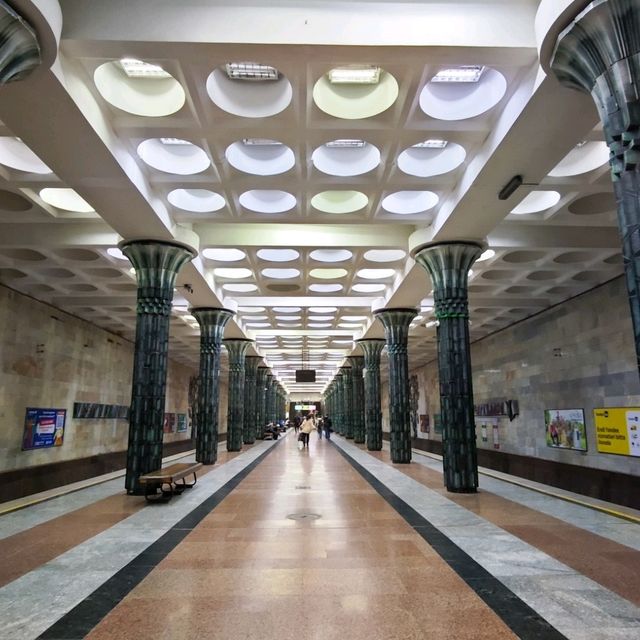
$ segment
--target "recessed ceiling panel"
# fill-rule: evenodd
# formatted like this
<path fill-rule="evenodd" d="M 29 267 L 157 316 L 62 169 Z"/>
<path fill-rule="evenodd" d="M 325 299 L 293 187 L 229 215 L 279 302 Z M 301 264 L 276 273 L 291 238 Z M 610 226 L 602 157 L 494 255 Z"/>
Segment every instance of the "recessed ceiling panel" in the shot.
<path fill-rule="evenodd" d="M 318 108 L 329 115 L 344 119 L 355 120 L 372 117 L 385 111 L 395 103 L 399 91 L 398 84 L 393 75 L 381 69 L 378 82 L 369 84 L 351 83 L 332 83 L 326 74 L 319 78 L 313 87 L 313 100 Z"/>
<path fill-rule="evenodd" d="M 374 145 L 361 141 L 363 146 L 342 146 L 336 145 L 341 141 L 337 140 L 331 143 L 322 145 L 314 150 L 312 157 L 313 165 L 320 171 L 329 175 L 344 177 L 361 175 L 373 170 L 380 164 L 380 151 Z"/>
<path fill-rule="evenodd" d="M 88 213 L 94 211 L 93 207 L 82 198 L 75 190 L 68 188 L 43 188 L 39 194 L 41 199 L 48 204 L 58 209 L 80 213 Z"/>
<path fill-rule="evenodd" d="M 239 197 L 239 201 L 242 206 L 249 210 L 260 213 L 283 213 L 288 211 L 295 207 L 296 203 L 296 197 L 286 191 L 276 190 L 254 189 L 242 193 Z"/>
<path fill-rule="evenodd" d="M 173 206 L 186 211 L 198 213 L 208 213 L 217 211 L 223 208 L 226 204 L 224 197 L 217 193 L 206 189 L 175 189 L 168 194 L 167 199 Z"/>
<path fill-rule="evenodd" d="M 430 81 L 422 90 L 420 96 L 420 107 L 425 114 L 436 119 L 451 121 L 461 120 L 475 117 L 484 113 L 498 104 L 506 92 L 507 84 L 503 75 L 498 70 L 486 68 L 477 82 L 438 82 Z"/>
<path fill-rule="evenodd" d="M 554 206 L 559 202 L 561 195 L 556 191 L 531 191 L 511 212 L 511 214 L 518 215 L 537 213 L 548 209 Z"/>
<path fill-rule="evenodd" d="M 382 201 L 382 208 L 388 212 L 400 215 L 406 215 L 422 213 L 431 209 L 436 206 L 439 200 L 438 196 L 434 193 L 430 191 L 413 191 L 407 190 L 388 194 Z"/>
<path fill-rule="evenodd" d="M 206 83 L 207 92 L 211 100 L 221 109 L 233 115 L 250 118 L 262 118 L 276 115 L 288 107 L 292 99 L 292 88 L 290 82 L 282 74 L 278 74 L 278 78 L 273 80 L 232 79 L 224 68 L 217 68 L 209 76 Z"/>
<path fill-rule="evenodd" d="M 39 174 L 47 174 L 51 173 L 51 169 L 36 156 L 27 145 L 16 137 L 0 137 L 0 164 L 24 172 Z"/>
<path fill-rule="evenodd" d="M 295 161 L 294 153 L 288 146 L 281 144 L 247 144 L 241 140 L 233 143 L 227 147 L 225 155 L 230 165 L 240 171 L 254 175 L 264 176 L 282 174 L 293 168 Z"/>
<path fill-rule="evenodd" d="M 556 167 L 548 173 L 549 177 L 566 177 L 578 175 L 592 171 L 602 166 L 608 162 L 609 158 L 609 149 L 606 143 L 601 141 L 590 141 L 574 147 Z"/>
<path fill-rule="evenodd" d="M 367 206 L 368 202 L 368 197 L 362 192 L 350 190 L 329 190 L 317 194 L 311 199 L 311 203 L 314 208 L 325 213 L 334 214 L 346 214 L 355 212 L 360 210 Z"/>
<path fill-rule="evenodd" d="M 445 174 L 459 167 L 464 161 L 466 157 L 466 150 L 460 145 L 450 142 L 443 148 L 415 147 L 409 147 L 399 154 L 397 162 L 398 168 L 406 174 L 418 177 L 430 177 Z"/>
<path fill-rule="evenodd" d="M 144 141 L 137 146 L 137 154 L 145 164 L 159 171 L 179 175 L 193 175 L 205 171 L 210 165 L 210 159 L 203 149 L 187 140 L 183 143 L 164 143 L 161 138 L 153 138 Z"/>
<path fill-rule="evenodd" d="M 121 110 L 135 115 L 149 117 L 158 117 L 167 116 L 177 112 L 183 107 L 186 99 L 185 91 L 177 80 L 165 72 L 165 77 L 157 76 L 147 76 L 131 77 L 124 70 L 120 61 L 111 61 L 101 65 L 94 71 L 94 82 L 103 99 L 113 106 Z"/>
<path fill-rule="evenodd" d="M 226 262 L 235 262 L 240 261 L 246 258 L 246 253 L 241 250 L 233 248 L 207 248 L 202 251 L 202 256 L 213 261 Z"/>

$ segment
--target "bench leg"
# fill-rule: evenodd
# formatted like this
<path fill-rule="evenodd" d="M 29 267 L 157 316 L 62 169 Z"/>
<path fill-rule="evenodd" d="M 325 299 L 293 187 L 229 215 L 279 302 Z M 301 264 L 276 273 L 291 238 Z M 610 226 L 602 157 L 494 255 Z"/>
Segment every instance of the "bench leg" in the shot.
<path fill-rule="evenodd" d="M 174 494 L 173 486 L 169 483 L 154 484 L 150 485 L 148 482 L 145 486 L 145 498 L 148 503 L 156 503 L 160 502 L 164 503 L 168 502 Z M 169 487 L 169 491 L 164 488 L 165 484 Z M 157 491 L 159 487 L 160 493 L 158 496 Z M 150 493 L 152 489 L 154 493 Z"/>
<path fill-rule="evenodd" d="M 186 489 L 192 488 L 197 482 L 197 475 L 194 471 L 193 475 L 194 479 L 192 483 L 186 483 L 185 477 L 181 479 L 181 484 L 176 484 L 174 490 L 178 493 L 182 493 Z"/>

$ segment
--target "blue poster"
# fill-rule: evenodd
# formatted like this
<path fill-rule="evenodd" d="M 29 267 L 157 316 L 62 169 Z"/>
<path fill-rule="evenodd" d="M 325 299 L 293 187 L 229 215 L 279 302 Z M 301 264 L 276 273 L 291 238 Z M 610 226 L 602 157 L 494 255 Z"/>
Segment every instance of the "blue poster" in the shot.
<path fill-rule="evenodd" d="M 59 446 L 63 444 L 64 431 L 66 418 L 66 409 L 49 409 L 27 408 L 26 412 L 23 437 L 22 450 Z"/>

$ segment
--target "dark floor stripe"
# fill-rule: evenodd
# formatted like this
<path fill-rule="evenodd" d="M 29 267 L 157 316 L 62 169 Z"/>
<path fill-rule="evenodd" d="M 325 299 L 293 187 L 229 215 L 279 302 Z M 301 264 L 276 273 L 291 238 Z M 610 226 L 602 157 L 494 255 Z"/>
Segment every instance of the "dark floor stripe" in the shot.
<path fill-rule="evenodd" d="M 155 542 L 146 549 L 40 635 L 37 640 L 81 640 L 123 599 L 212 511 L 236 488 L 239 484 L 284 438 L 280 438 L 277 444 L 269 448 L 218 490 L 178 522 Z M 161 503 L 154 508 L 163 508 Z"/>
<path fill-rule="evenodd" d="M 370 472 L 339 447 L 334 446 L 340 453 L 358 472 L 407 522 L 502 620 L 521 640 L 567 640 L 567 638 L 551 625 L 534 610 L 420 514 L 394 493 Z"/>

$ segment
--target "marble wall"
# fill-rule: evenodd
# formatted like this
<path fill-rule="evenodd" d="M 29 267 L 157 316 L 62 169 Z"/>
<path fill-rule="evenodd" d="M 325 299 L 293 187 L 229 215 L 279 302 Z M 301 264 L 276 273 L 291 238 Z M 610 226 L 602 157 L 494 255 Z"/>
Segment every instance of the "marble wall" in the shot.
<path fill-rule="evenodd" d="M 0 285 L 0 472 L 125 450 L 127 445 L 128 424 L 125 420 L 103 419 L 73 419 L 73 403 L 80 402 L 127 405 L 130 401 L 133 357 L 133 344 L 116 335 L 103 330 L 87 322 Z M 21 450 L 26 407 L 68 409 L 63 446 L 27 451 Z M 195 372 L 183 365 L 170 360 L 168 369 L 166 411 L 187 414 L 189 379 Z M 226 385 L 220 385 L 220 432 L 226 432 Z M 184 433 L 165 433 L 165 442 L 190 438 L 190 430 Z"/>
<path fill-rule="evenodd" d="M 474 343 L 471 348 L 475 404 L 495 399 L 517 399 L 521 414 L 511 422 L 508 417 L 492 418 L 475 417 L 478 448 L 499 448 L 503 452 L 611 471 L 640 475 L 640 459 L 597 452 L 593 412 L 596 407 L 640 406 L 640 381 L 636 364 L 632 329 L 624 279 L 620 278 Z M 585 452 L 547 446 L 544 416 L 544 409 L 584 409 L 588 447 Z M 439 414 L 439 399 L 437 364 L 433 362 L 417 370 L 410 366 L 411 374 L 418 376 L 420 394 L 418 413 L 429 415 L 429 433 L 419 432 L 418 437 L 442 440 L 434 431 L 434 415 Z M 388 431 L 388 389 L 385 382 L 383 392 L 383 428 Z M 487 441 L 482 440 L 483 423 L 486 427 Z M 497 442 L 494 441 L 494 423 L 498 432 Z"/>

